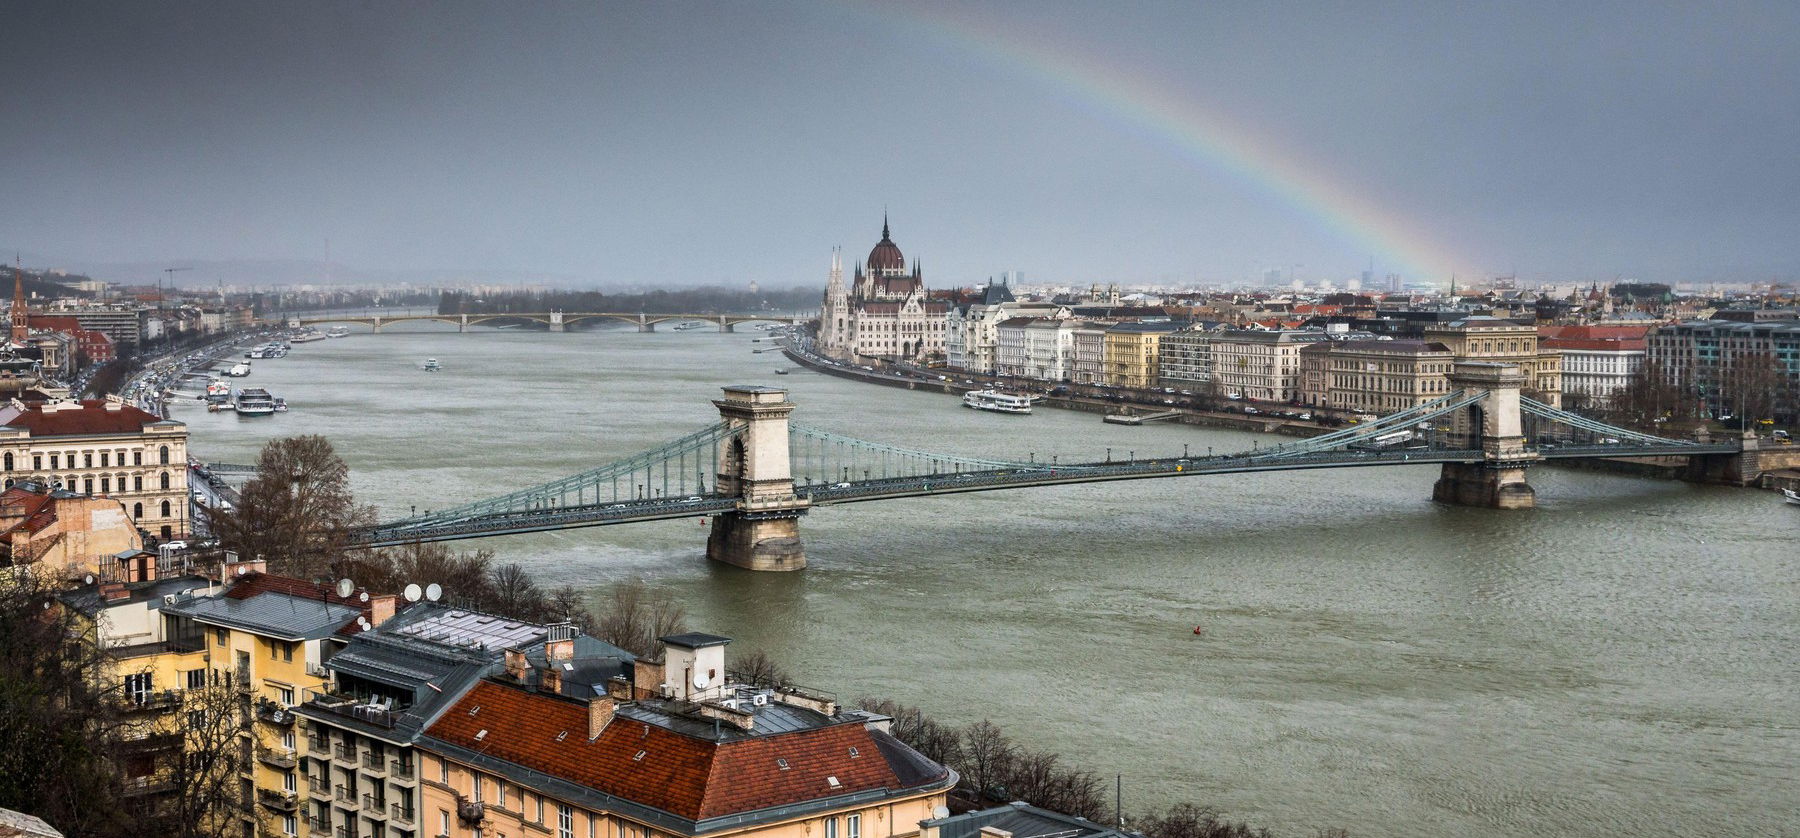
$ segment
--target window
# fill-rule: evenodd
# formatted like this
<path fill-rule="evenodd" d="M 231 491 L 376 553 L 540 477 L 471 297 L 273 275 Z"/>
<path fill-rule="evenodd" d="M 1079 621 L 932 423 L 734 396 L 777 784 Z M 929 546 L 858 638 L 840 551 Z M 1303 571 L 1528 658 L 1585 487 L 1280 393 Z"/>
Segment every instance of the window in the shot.
<path fill-rule="evenodd" d="M 838 838 L 838 819 L 835 817 L 829 817 L 824 820 L 824 838 Z"/>
<path fill-rule="evenodd" d="M 146 704 L 153 690 L 152 673 L 136 673 L 125 676 L 124 685 L 127 696 L 134 704 L 141 705 Z"/>
<path fill-rule="evenodd" d="M 447 760 L 438 759 L 439 775 L 439 781 L 447 785 L 450 781 L 449 768 Z"/>
<path fill-rule="evenodd" d="M 133 451 L 133 465 L 142 466 L 142 451 Z"/>
<path fill-rule="evenodd" d="M 83 457 L 83 468 L 93 468 L 93 452 L 84 452 Z"/>
<path fill-rule="evenodd" d="M 294 690 L 290 687 L 277 687 L 277 693 L 278 701 L 284 706 L 292 706 L 294 703 Z"/>
<path fill-rule="evenodd" d="M 560 803 L 557 806 L 557 832 L 558 838 L 574 838 L 574 818 L 572 809 L 568 806 Z"/>
<path fill-rule="evenodd" d="M 109 467 L 110 463 L 110 452 L 102 451 L 100 454 L 100 467 Z"/>
<path fill-rule="evenodd" d="M 535 805 L 535 821 L 540 824 L 544 823 L 545 819 L 544 814 L 544 801 L 541 795 L 534 797 Z"/>
<path fill-rule="evenodd" d="M 287 641 L 282 644 L 282 658 L 284 662 L 292 662 L 295 645 L 293 641 Z"/>
<path fill-rule="evenodd" d="M 100 480 L 101 494 L 111 494 L 111 478 L 103 476 Z"/>
<path fill-rule="evenodd" d="M 507 799 L 506 786 L 504 780 L 497 781 L 497 797 L 496 806 L 502 808 L 506 806 Z"/>
<path fill-rule="evenodd" d="M 41 454 L 33 454 L 33 470 L 42 470 L 43 466 L 43 459 Z"/>
<path fill-rule="evenodd" d="M 142 475 L 134 475 L 132 481 L 133 491 L 142 491 L 143 481 Z"/>
<path fill-rule="evenodd" d="M 160 448 L 159 461 L 161 465 L 168 465 L 170 462 L 170 452 L 169 447 L 165 445 Z"/>
<path fill-rule="evenodd" d="M 282 826 L 283 834 L 289 836 L 293 836 L 297 835 L 297 818 L 293 815 L 284 815 L 282 821 Z M 295 791 L 292 787 L 292 777 L 290 774 L 289 778 L 290 792 Z"/>
<path fill-rule="evenodd" d="M 82 479 L 83 493 L 89 495 L 93 495 L 94 483 L 93 478 L 89 477 Z"/>
<path fill-rule="evenodd" d="M 133 504 L 133 516 L 134 520 L 141 520 L 143 517 L 143 505 L 140 501 Z"/>
<path fill-rule="evenodd" d="M 160 488 L 166 490 L 171 488 L 171 475 L 167 472 L 160 473 Z"/>
<path fill-rule="evenodd" d="M 191 690 L 204 688 L 206 685 L 206 669 L 202 668 L 201 669 L 189 670 L 186 674 L 186 687 Z"/>
<path fill-rule="evenodd" d="M 482 777 L 477 774 L 471 774 L 472 787 L 471 798 L 474 802 L 479 803 L 484 802 L 485 798 L 483 788 L 485 784 Z"/>
<path fill-rule="evenodd" d="M 221 628 L 215 628 L 215 634 L 216 644 L 222 646 L 227 644 L 228 640 L 228 633 L 227 629 Z"/>
<path fill-rule="evenodd" d="M 450 813 L 446 810 L 440 809 L 440 827 L 438 833 L 440 835 L 450 835 Z"/>
<path fill-rule="evenodd" d="M 171 516 L 171 501 L 164 499 L 161 503 L 160 509 L 162 517 L 166 518 Z"/>
<path fill-rule="evenodd" d="M 58 469 L 60 461 L 59 454 L 53 453 L 49 456 L 50 468 L 53 470 Z"/>
<path fill-rule="evenodd" d="M 284 790 L 289 793 L 293 793 L 297 792 L 297 775 L 292 772 L 284 772 L 283 777 Z"/>
<path fill-rule="evenodd" d="M 4 470 L 11 472 L 14 468 L 14 455 L 10 452 L 4 453 Z"/>
<path fill-rule="evenodd" d="M 845 838 L 860 838 L 860 828 L 861 814 L 851 814 L 846 819 L 846 834 Z"/>

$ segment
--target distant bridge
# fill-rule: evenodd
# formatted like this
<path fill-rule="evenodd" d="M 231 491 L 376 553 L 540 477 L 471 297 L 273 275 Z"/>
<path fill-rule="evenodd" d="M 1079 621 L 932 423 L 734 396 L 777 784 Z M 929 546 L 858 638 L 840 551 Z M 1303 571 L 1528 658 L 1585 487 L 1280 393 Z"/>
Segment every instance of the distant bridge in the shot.
<path fill-rule="evenodd" d="M 1093 482 L 1332 468 L 1436 464 L 1441 468 L 1432 496 L 1444 503 L 1504 509 L 1531 507 L 1536 497 L 1524 478 L 1528 467 L 1547 460 L 1661 456 L 1686 456 L 1695 478 L 1734 479 L 1758 468 L 1754 440 L 1677 440 L 1614 427 L 1521 396 L 1525 379 L 1514 364 L 1468 363 L 1456 365 L 1451 392 L 1410 409 L 1311 439 L 1217 456 L 1167 456 L 1075 462 L 972 458 L 890 446 L 788 422 L 794 407 L 780 388 L 728 387 L 716 404 L 723 420 L 670 443 L 572 476 L 473 503 L 367 527 L 352 538 L 359 547 L 378 547 L 711 515 L 708 557 L 757 570 L 791 570 L 805 566 L 797 521 L 813 507 L 935 495 Z"/>
<path fill-rule="evenodd" d="M 426 313 L 376 314 L 362 313 L 294 315 L 270 321 L 274 325 L 314 326 L 328 324 L 367 324 L 378 334 L 384 326 L 408 322 L 435 321 L 457 326 L 459 332 L 466 332 L 470 326 L 498 320 L 509 321 L 529 321 L 543 324 L 553 332 L 563 332 L 570 325 L 587 320 L 611 320 L 636 325 L 639 332 L 654 332 L 657 324 L 674 321 L 701 322 L 716 326 L 720 332 L 732 332 L 739 323 L 766 322 L 784 325 L 799 325 L 808 319 L 808 315 L 762 313 L 740 314 L 666 314 L 615 312 L 569 312 L 553 311 L 544 313 L 494 313 L 460 314 Z"/>

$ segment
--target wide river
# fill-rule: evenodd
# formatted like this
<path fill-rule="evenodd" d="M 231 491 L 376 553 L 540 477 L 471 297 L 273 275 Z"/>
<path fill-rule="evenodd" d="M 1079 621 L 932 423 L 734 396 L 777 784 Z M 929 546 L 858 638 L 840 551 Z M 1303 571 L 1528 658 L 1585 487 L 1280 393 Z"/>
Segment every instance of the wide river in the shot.
<path fill-rule="evenodd" d="M 1107 777 L 1123 773 L 1126 812 L 1190 799 L 1292 836 L 1335 825 L 1362 836 L 1728 836 L 1800 835 L 1800 512 L 1769 493 L 1549 468 L 1532 471 L 1540 507 L 1522 513 L 1450 508 L 1428 501 L 1435 468 L 1426 466 L 1226 476 L 1018 490 L 823 508 L 802 520 L 810 568 L 794 574 L 757 574 L 707 562 L 697 521 L 660 522 L 467 542 L 523 564 L 547 584 L 571 582 L 596 590 L 634 576 L 679 595 L 694 628 L 735 637 L 733 652 L 764 649 L 811 683 L 844 696 L 889 696 L 957 724 L 990 717 L 1021 739 Z M 720 385 L 754 383 L 790 387 L 798 421 L 859 438 L 966 455 L 1075 457 L 1249 448 L 1254 435 L 1185 426 L 1106 426 L 1095 415 L 1045 409 L 1024 417 L 965 411 L 953 397 L 862 384 L 803 371 L 776 377 L 777 353 L 752 354 L 758 332 L 604 330 L 564 334 L 479 330 L 464 335 L 420 325 L 297 346 L 288 358 L 256 362 L 249 383 L 288 399 L 292 412 L 255 420 L 178 406 L 199 457 L 248 464 L 266 439 L 305 432 L 327 435 L 350 465 L 357 495 L 391 513 L 444 507 L 564 476 L 656 445 L 713 422 Z M 442 373 L 421 372 L 426 356 L 442 361 Z"/>

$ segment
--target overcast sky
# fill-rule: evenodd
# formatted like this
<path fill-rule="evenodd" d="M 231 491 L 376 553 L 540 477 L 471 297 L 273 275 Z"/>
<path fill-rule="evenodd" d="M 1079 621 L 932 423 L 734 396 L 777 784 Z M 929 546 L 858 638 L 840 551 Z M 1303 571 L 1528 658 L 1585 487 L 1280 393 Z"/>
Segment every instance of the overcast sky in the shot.
<path fill-rule="evenodd" d="M 822 283 L 832 245 L 860 259 L 877 240 L 885 206 L 905 255 L 921 259 L 930 286 L 964 285 L 1008 269 L 1040 282 L 1236 280 L 1299 264 L 1302 277 L 1351 277 L 1374 258 L 1377 272 L 1503 274 L 1546 280 L 1762 280 L 1800 275 L 1800 3 L 1084 3 L 1033 2 L 919 6 L 725 3 L 0 3 L 0 245 L 47 260 L 321 259 L 369 269 L 474 269 L 553 274 L 581 284 Z"/>

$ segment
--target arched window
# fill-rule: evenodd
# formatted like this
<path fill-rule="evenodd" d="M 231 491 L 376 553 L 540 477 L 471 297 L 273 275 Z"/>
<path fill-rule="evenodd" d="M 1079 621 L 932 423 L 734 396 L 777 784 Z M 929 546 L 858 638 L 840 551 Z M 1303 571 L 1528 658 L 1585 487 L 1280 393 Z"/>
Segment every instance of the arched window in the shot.
<path fill-rule="evenodd" d="M 170 501 L 164 499 L 161 503 L 161 515 L 166 518 L 171 516 L 171 506 Z"/>
<path fill-rule="evenodd" d="M 160 476 L 160 488 L 166 490 L 171 488 L 171 478 L 169 472 L 163 472 Z"/>
<path fill-rule="evenodd" d="M 141 520 L 143 517 L 143 504 L 139 502 L 134 504 L 133 509 L 133 516 L 134 520 Z"/>
<path fill-rule="evenodd" d="M 170 454 L 168 446 L 165 445 L 160 448 L 160 464 L 165 465 L 169 464 L 170 460 Z"/>
<path fill-rule="evenodd" d="M 8 452 L 4 454 L 4 470 L 11 472 L 14 468 L 14 456 L 12 452 Z"/>

